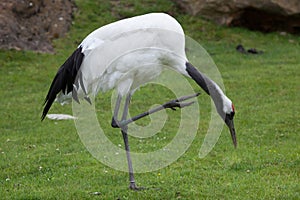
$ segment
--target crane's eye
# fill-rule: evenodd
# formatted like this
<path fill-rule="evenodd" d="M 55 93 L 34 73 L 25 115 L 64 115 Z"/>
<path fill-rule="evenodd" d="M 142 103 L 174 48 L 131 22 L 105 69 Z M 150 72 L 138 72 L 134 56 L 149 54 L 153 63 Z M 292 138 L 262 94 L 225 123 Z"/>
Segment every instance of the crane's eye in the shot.
<path fill-rule="evenodd" d="M 235 114 L 235 112 L 231 112 L 228 114 L 226 114 L 226 117 L 231 120 L 233 120 L 233 118 Z"/>

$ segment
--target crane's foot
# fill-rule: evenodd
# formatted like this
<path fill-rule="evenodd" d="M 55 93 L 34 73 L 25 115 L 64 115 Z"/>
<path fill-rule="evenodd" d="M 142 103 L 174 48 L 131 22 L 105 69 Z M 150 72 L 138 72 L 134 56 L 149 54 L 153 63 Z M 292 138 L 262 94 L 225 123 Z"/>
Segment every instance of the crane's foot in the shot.
<path fill-rule="evenodd" d="M 129 186 L 129 189 L 136 191 L 146 190 L 145 189 L 144 187 L 137 187 L 135 183 L 136 182 L 131 182 Z"/>
<path fill-rule="evenodd" d="M 174 100 L 174 101 L 169 102 L 164 104 L 163 105 L 164 108 L 169 108 L 173 110 L 176 110 L 176 108 L 184 108 L 184 107 L 192 105 L 194 102 L 195 101 L 189 102 L 178 102 Z"/>
<path fill-rule="evenodd" d="M 180 97 L 177 99 L 172 100 L 161 105 L 166 109 L 167 108 L 173 109 L 171 110 L 176 110 L 176 108 L 183 108 L 191 105 L 195 102 L 194 101 L 190 102 L 182 102 L 188 99 L 196 97 L 200 95 L 200 93 L 196 93 L 194 94 Z"/>

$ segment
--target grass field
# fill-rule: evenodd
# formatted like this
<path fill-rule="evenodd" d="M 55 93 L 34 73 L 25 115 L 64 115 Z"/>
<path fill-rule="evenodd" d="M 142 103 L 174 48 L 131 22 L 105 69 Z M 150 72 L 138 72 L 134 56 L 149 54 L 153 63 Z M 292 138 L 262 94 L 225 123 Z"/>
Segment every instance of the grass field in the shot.
<path fill-rule="evenodd" d="M 54 55 L 19 51 L 0 51 L 0 92 L 1 96 L 0 139 L 0 199 L 300 199 L 300 117 L 300 55 L 300 37 L 276 33 L 264 34 L 237 28 L 226 28 L 217 26 L 200 18 L 182 14 L 171 1 L 159 0 L 147 0 L 142 2 L 135 0 L 121 1 L 116 5 L 103 0 L 93 1 L 76 0 L 78 7 L 71 30 L 66 37 L 54 41 L 56 51 Z M 212 151 L 202 160 L 197 156 L 208 125 L 210 102 L 209 97 L 203 93 L 198 99 L 201 107 L 201 119 L 197 136 L 188 151 L 174 163 L 160 170 L 136 175 L 137 184 L 150 189 L 137 192 L 128 190 L 128 173 L 117 171 L 104 165 L 91 156 L 79 139 L 73 121 L 61 121 L 57 122 L 46 120 L 41 124 L 40 117 L 44 98 L 51 82 L 58 68 L 88 33 L 102 25 L 126 17 L 154 11 L 160 11 L 172 13 L 184 27 L 186 34 L 198 41 L 210 54 L 221 72 L 228 96 L 234 101 L 236 109 L 235 123 L 237 132 L 238 148 L 234 150 L 227 127 L 224 129 L 218 142 Z M 148 109 L 147 104 L 162 103 L 169 99 L 165 91 L 144 87 L 134 95 L 132 105 L 133 112 Z M 106 130 L 111 132 L 110 138 L 117 144 L 122 144 L 122 137 L 118 130 L 110 128 L 111 112 L 109 94 L 99 95 L 102 110 L 108 110 L 97 114 Z M 142 145 L 130 137 L 132 148 L 146 152 L 164 144 L 164 141 L 151 138 Z M 256 48 L 265 52 L 259 55 L 244 55 L 236 52 L 235 48 L 239 43 L 248 48 Z M 72 113 L 71 104 L 63 107 L 57 104 L 52 107 L 51 113 Z M 167 129 L 160 135 L 172 139 L 172 128 L 177 121 L 171 120 Z M 179 116 L 177 112 L 167 111 L 175 119 Z M 139 122 L 146 125 L 149 119 Z"/>

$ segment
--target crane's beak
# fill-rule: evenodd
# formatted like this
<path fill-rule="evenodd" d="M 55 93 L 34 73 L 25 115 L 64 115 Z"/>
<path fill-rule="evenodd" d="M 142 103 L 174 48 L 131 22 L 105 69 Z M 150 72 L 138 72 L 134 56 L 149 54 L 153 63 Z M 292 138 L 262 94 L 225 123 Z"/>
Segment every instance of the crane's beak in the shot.
<path fill-rule="evenodd" d="M 226 115 L 225 120 L 225 122 L 228 127 L 230 131 L 232 140 L 235 148 L 237 147 L 237 143 L 236 134 L 235 130 L 234 125 L 233 117 L 230 117 L 230 115 Z"/>

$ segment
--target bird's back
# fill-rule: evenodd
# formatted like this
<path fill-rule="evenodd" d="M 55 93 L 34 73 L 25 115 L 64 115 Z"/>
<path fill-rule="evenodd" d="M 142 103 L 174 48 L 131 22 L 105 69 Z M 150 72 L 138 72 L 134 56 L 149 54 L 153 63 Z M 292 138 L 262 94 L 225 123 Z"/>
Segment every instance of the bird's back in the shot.
<path fill-rule="evenodd" d="M 115 37 L 116 35 L 120 35 L 122 33 L 128 33 L 135 30 L 148 29 L 157 29 L 168 30 L 174 32 L 176 32 L 182 35 L 184 34 L 183 30 L 181 26 L 174 18 L 167 14 L 163 13 L 149 13 L 151 14 L 147 14 L 133 17 L 117 21 L 110 24 L 108 24 L 97 29 L 89 34 L 86 38 L 86 39 L 91 38 L 97 38 L 105 41 Z"/>
<path fill-rule="evenodd" d="M 159 75 L 161 69 L 161 65 L 168 65 L 175 68 L 179 68 L 186 59 L 184 48 L 185 44 L 184 32 L 180 24 L 172 17 L 166 14 L 160 13 L 152 13 L 118 21 L 104 26 L 90 33 L 83 41 L 81 45 L 85 56 L 81 68 L 88 90 L 95 94 L 100 90 L 106 91 L 115 87 L 119 87 L 123 94 L 127 93 L 131 89 L 129 84 L 133 84 L 135 88 L 144 83 Z M 180 65 L 174 56 L 180 58 Z M 124 88 L 123 78 L 128 86 Z M 128 82 L 128 79 L 133 79 L 132 82 Z M 151 64 L 151 69 L 148 68 Z"/>

